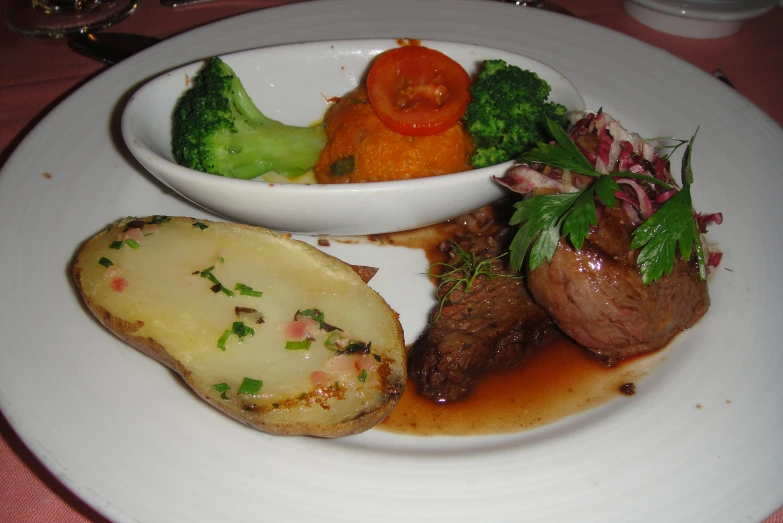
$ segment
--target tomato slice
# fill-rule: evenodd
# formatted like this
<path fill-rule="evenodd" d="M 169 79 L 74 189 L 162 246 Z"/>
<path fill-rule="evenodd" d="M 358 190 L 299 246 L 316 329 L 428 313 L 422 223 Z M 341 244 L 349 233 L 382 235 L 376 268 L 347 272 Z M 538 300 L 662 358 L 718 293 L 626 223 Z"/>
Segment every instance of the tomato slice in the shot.
<path fill-rule="evenodd" d="M 370 102 L 381 121 L 394 132 L 410 136 L 422 136 L 436 134 L 445 130 L 457 123 L 465 111 L 470 100 L 469 88 L 471 81 L 469 75 L 462 66 L 441 52 L 421 46 L 406 46 L 386 51 L 377 57 L 367 77 L 367 88 Z"/>

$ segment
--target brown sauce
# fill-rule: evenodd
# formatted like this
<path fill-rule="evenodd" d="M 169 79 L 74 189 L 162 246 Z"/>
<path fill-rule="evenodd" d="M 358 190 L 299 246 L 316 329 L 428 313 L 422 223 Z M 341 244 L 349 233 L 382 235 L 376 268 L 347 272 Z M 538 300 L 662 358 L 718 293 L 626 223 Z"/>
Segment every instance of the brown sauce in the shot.
<path fill-rule="evenodd" d="M 639 358 L 610 368 L 605 366 L 571 341 L 562 338 L 540 348 L 530 359 L 517 367 L 488 375 L 475 388 L 470 398 L 464 401 L 440 405 L 416 394 L 416 384 L 410 380 L 400 402 L 391 414 L 378 428 L 390 432 L 421 436 L 442 435 L 457 436 L 508 433 L 531 429 L 551 423 L 566 417 L 598 406 L 622 395 L 625 401 L 634 401 L 622 394 L 621 389 L 625 384 L 634 382 L 648 370 L 652 363 L 650 358 Z"/>
<path fill-rule="evenodd" d="M 565 337 L 560 337 L 537 349 L 533 355 L 517 367 L 489 374 L 482 379 L 467 400 L 445 404 L 437 404 L 417 394 L 415 382 L 409 379 L 405 393 L 389 417 L 376 427 L 384 431 L 421 436 L 449 435 L 457 436 L 511 433 L 539 427 L 596 407 L 611 400 L 634 401 L 628 390 L 638 389 L 635 382 L 662 361 L 664 354 L 660 351 L 627 360 L 610 367 Z M 411 231 L 369 236 L 368 241 L 375 243 L 422 249 L 430 263 L 442 261 L 446 258 L 438 246 L 458 232 L 462 226 L 458 223 L 447 222 Z"/>

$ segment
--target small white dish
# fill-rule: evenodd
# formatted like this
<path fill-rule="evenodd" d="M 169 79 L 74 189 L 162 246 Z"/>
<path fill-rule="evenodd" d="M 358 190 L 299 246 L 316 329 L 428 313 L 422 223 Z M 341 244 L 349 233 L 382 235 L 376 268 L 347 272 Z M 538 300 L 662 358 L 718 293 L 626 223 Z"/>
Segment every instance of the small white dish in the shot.
<path fill-rule="evenodd" d="M 166 73 L 147 83 L 132 96 L 123 113 L 121 126 L 124 140 L 134 157 L 161 182 L 192 202 L 230 219 L 282 231 L 309 234 L 356 235 L 399 231 L 420 227 L 446 220 L 496 200 L 504 194 L 504 189 L 492 179 L 509 168 L 513 162 L 455 174 L 401 181 L 353 184 L 309 185 L 235 179 L 202 173 L 177 165 L 173 160 L 170 143 L 172 110 L 186 88 L 188 78 L 196 74 L 203 62 L 196 62 Z M 394 39 L 330 41 L 276 46 L 223 55 L 222 59 L 233 68 L 259 109 L 268 116 L 292 125 L 308 125 L 323 118 L 330 97 L 341 96 L 358 85 L 373 58 L 383 51 L 399 45 Z M 422 45 L 440 50 L 461 64 L 470 74 L 476 74 L 483 59 L 497 58 L 537 73 L 553 87 L 549 98 L 573 111 L 584 110 L 584 101 L 574 85 L 557 71 L 533 59 L 506 51 L 474 45 L 423 40 Z"/>
<path fill-rule="evenodd" d="M 737 32 L 745 20 L 764 14 L 776 6 L 778 0 L 625 0 L 624 6 L 629 15 L 649 27 L 668 34 L 697 39 L 711 39 L 729 36 Z"/>

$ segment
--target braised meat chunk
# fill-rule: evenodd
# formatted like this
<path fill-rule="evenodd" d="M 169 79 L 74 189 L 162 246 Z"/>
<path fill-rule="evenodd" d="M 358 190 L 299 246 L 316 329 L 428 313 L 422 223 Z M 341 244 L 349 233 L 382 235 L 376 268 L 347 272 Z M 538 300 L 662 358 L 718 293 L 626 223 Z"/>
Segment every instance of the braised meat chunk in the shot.
<path fill-rule="evenodd" d="M 450 293 L 442 309 L 436 307 L 430 318 L 428 328 L 413 346 L 409 358 L 409 374 L 416 381 L 419 394 L 437 402 L 448 402 L 463 399 L 469 395 L 476 382 L 487 372 L 493 369 L 513 366 L 519 363 L 552 332 L 552 322 L 544 312 L 531 298 L 524 280 L 508 268 L 504 259 L 492 259 L 491 277 L 478 276 L 468 293 L 461 286 Z M 507 228 L 488 235 L 467 235 L 455 238 L 454 242 L 465 252 L 475 254 L 477 262 L 498 257 L 505 252 L 510 234 Z M 440 298 L 451 289 L 448 285 L 439 289 Z M 452 259 L 457 255 L 452 248 Z"/>
<path fill-rule="evenodd" d="M 466 398 L 478 379 L 492 368 L 516 366 L 550 333 L 561 332 L 608 363 L 661 349 L 679 333 L 697 323 L 710 307 L 706 274 L 720 263 L 720 252 L 711 252 L 701 238 L 708 223 L 720 224 L 723 215 L 694 213 L 690 193 L 693 176 L 690 159 L 695 134 L 683 153 L 682 186 L 678 186 L 671 174 L 669 156 L 659 154 L 656 145 L 625 129 L 618 122 L 601 111 L 582 115 L 567 134 L 550 122 L 554 141 L 524 153 L 521 163 L 496 180 L 523 198 L 516 202 L 509 221 L 497 217 L 496 227 L 468 228 L 457 235 L 452 257 L 461 260 L 465 250 L 493 267 L 474 279 L 470 270 L 456 262 L 450 268 L 464 279 L 443 279 L 438 291 L 444 305 L 433 312 L 427 329 L 409 356 L 409 374 L 417 380 L 419 393 L 441 403 Z M 499 223 L 518 225 L 512 242 L 510 230 Z M 501 255 L 510 250 L 511 269 Z"/>
<path fill-rule="evenodd" d="M 554 320 L 560 329 L 582 346 L 604 357 L 620 359 L 659 349 L 669 343 L 679 332 L 692 326 L 707 312 L 710 303 L 706 281 L 700 279 L 696 264 L 678 258 L 670 274 L 649 285 L 643 285 L 636 262 L 637 252 L 629 250 L 632 230 L 620 210 L 605 208 L 598 225 L 587 238 L 580 251 L 575 250 L 568 242 L 561 240 L 550 263 L 544 263 L 528 273 L 528 286 L 534 298 Z"/>

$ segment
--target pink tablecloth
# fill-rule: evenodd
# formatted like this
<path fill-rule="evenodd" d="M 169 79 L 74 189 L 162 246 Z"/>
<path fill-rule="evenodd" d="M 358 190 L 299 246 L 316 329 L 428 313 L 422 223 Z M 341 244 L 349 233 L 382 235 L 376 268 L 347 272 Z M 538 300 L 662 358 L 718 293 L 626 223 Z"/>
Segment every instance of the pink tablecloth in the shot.
<path fill-rule="evenodd" d="M 580 18 L 628 34 L 665 50 L 710 73 L 719 68 L 725 72 L 740 92 L 783 126 L 783 8 L 777 7 L 766 15 L 746 22 L 740 32 L 730 37 L 713 40 L 695 40 L 671 36 L 648 29 L 631 18 L 623 10 L 620 0 L 556 0 Z M 102 70 L 105 66 L 71 52 L 63 42 L 28 38 L 15 35 L 3 25 L 0 29 L 0 110 L 0 162 L 4 162 L 17 143 L 45 112 L 84 81 Z M 4 419 L 0 418 L 0 523 L 26 522 L 79 523 L 86 521 L 100 522 L 107 521 L 72 494 L 28 452 Z M 155 0 L 145 0 L 137 13 L 117 26 L 115 30 L 165 37 L 216 19 L 247 11 L 287 2 L 283 0 L 226 0 L 175 11 L 160 7 Z M 770 517 L 766 523 L 783 523 L 783 508 Z"/>

